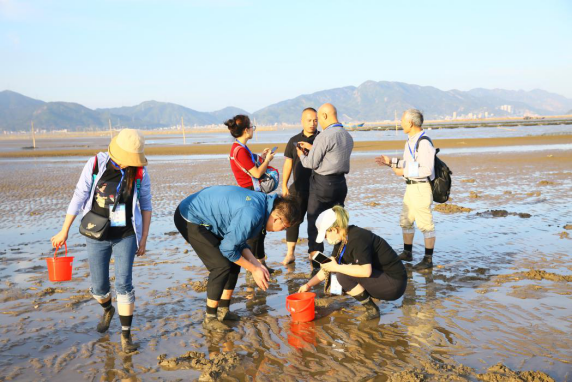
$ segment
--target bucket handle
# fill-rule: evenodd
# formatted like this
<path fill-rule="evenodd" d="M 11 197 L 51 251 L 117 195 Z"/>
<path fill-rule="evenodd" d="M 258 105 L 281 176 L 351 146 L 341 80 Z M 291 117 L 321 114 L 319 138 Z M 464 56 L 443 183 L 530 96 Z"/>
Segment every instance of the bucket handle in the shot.
<path fill-rule="evenodd" d="M 67 248 L 67 244 L 68 243 L 64 242 L 65 250 L 65 257 L 67 257 L 68 250 Z M 57 246 L 55 249 L 54 256 L 52 257 L 56 258 L 57 251 L 58 251 L 60 247 L 61 249 L 61 246 Z"/>
<path fill-rule="evenodd" d="M 308 309 L 313 302 L 313 299 L 309 299 L 308 305 L 306 306 L 302 309 L 300 310 L 304 310 Z M 289 302 L 289 300 L 286 301 L 287 309 L 290 313 L 291 310 Z"/>

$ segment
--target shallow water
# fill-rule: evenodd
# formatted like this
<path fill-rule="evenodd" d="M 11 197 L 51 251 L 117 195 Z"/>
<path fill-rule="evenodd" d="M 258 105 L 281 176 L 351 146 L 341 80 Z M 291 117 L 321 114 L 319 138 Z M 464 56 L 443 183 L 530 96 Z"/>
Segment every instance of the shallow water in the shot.
<path fill-rule="evenodd" d="M 460 139 L 483 138 L 498 138 L 534 136 L 571 134 L 573 128 L 569 125 L 550 125 L 528 126 L 463 128 L 448 129 L 430 128 L 433 139 Z M 91 147 L 98 147 L 105 148 L 109 143 L 109 136 L 105 132 L 99 137 L 78 137 L 62 139 L 58 138 L 36 138 L 36 144 L 39 149 L 48 149 L 52 150 L 65 149 L 75 149 Z M 404 132 L 399 131 L 351 131 L 350 133 L 355 141 L 384 141 L 405 140 Z M 199 133 L 186 135 L 186 144 L 231 144 L 234 140 L 231 135 L 225 132 Z M 298 128 L 272 131 L 258 131 L 250 143 L 276 143 L 287 142 L 294 135 L 298 133 Z M 171 135 L 151 135 L 146 138 L 146 146 L 164 146 L 183 145 L 182 135 Z M 18 151 L 31 145 L 31 138 L 0 140 L 0 151 Z"/>
<path fill-rule="evenodd" d="M 120 320 L 115 318 L 108 334 L 102 335 L 94 331 L 102 309 L 88 296 L 89 277 L 84 242 L 74 223 L 68 243 L 70 255 L 75 256 L 73 281 L 64 283 L 49 283 L 44 258 L 53 254 L 48 239 L 58 231 L 83 164 L 79 160 L 0 162 L 0 213 L 0 277 L 2 284 L 0 292 L 0 380 L 170 380 L 199 378 L 201 370 L 168 370 L 159 366 L 157 358 L 161 353 L 173 358 L 194 349 L 211 357 L 220 352 L 236 351 L 241 361 L 223 380 L 285 380 L 316 381 L 383 380 L 414 367 L 431 374 L 430 363 L 445 365 L 465 365 L 474 371 L 465 377 L 472 379 L 500 361 L 514 370 L 541 370 L 559 381 L 571 379 L 571 282 L 528 279 L 522 275 L 530 269 L 571 276 L 571 230 L 562 227 L 571 224 L 571 149 L 503 153 L 485 152 L 444 156 L 455 175 L 451 203 L 473 209 L 469 213 L 446 214 L 434 212 L 437 230 L 436 267 L 428 272 L 411 272 L 406 296 L 395 302 L 380 302 L 381 320 L 360 325 L 355 319 L 362 311 L 349 297 L 325 298 L 318 286 L 317 320 L 303 325 L 292 325 L 285 307 L 285 298 L 307 280 L 306 241 L 298 245 L 296 266 L 286 269 L 279 264 L 285 251 L 284 232 L 268 234 L 266 244 L 270 267 L 281 269 L 267 292 L 249 290 L 241 273 L 232 308 L 245 318 L 226 337 L 205 333 L 201 326 L 205 294 L 194 291 L 190 282 L 203 280 L 207 274 L 192 250 L 179 235 L 173 235 L 172 213 L 181 199 L 205 186 L 234 183 L 226 159 L 211 159 L 207 172 L 205 161 L 183 163 L 162 158 L 149 168 L 153 183 L 154 213 L 147 255 L 136 260 L 134 279 L 137 298 L 133 334 L 142 347 L 139 353 L 128 357 L 119 351 Z M 398 250 L 401 246 L 401 232 L 397 224 L 405 185 L 386 168 L 375 167 L 372 155 L 364 154 L 353 158 L 347 203 L 352 223 L 373 230 Z M 512 213 L 530 213 L 530 219 L 512 215 L 500 218 L 477 216 L 479 212 L 502 209 Z M 422 236 L 417 232 L 414 249 L 417 260 L 423 252 Z M 300 233 L 306 238 L 306 223 Z"/>

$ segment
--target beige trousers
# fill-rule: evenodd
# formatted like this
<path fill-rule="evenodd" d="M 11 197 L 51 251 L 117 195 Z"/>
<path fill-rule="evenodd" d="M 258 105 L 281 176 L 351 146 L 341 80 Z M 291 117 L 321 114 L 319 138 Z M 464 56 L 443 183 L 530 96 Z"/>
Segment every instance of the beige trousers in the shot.
<path fill-rule="evenodd" d="M 433 201 L 432 191 L 430 183 L 420 183 L 416 184 L 410 184 L 406 185 L 406 190 L 403 201 L 403 207 L 400 219 L 400 225 L 406 234 L 415 232 L 414 227 L 414 221 L 419 229 L 424 235 L 424 238 L 431 238 L 435 236 L 435 230 L 431 208 Z"/>

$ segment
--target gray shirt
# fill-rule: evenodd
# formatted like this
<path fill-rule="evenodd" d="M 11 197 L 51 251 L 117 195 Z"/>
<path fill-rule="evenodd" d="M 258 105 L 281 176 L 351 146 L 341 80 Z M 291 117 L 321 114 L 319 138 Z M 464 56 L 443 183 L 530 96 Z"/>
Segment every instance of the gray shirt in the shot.
<path fill-rule="evenodd" d="M 417 152 L 415 152 L 415 147 L 418 140 L 424 131 L 423 129 L 421 132 L 409 138 L 405 145 L 403 160 L 399 161 L 398 166 L 399 167 L 404 169 L 404 178 L 419 181 L 425 180 L 429 177 L 431 181 L 435 178 L 434 169 L 434 161 L 436 150 L 427 139 L 420 140 Z M 418 163 L 418 177 L 408 176 L 410 172 L 410 166 L 412 166 L 414 161 Z M 411 153 L 411 151 L 414 155 L 414 158 Z"/>
<path fill-rule="evenodd" d="M 352 152 L 354 144 L 353 140 L 349 133 L 341 126 L 333 126 L 331 125 L 315 138 L 312 148 L 307 156 L 301 156 L 301 162 L 304 167 L 311 169 L 320 175 L 347 174 L 350 169 L 350 156 Z"/>

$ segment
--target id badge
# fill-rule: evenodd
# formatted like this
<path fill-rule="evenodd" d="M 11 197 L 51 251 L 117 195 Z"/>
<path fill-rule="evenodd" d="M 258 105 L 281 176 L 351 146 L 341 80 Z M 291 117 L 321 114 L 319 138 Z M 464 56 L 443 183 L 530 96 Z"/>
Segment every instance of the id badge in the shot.
<path fill-rule="evenodd" d="M 406 176 L 406 177 L 411 178 L 415 178 L 419 177 L 419 163 L 417 162 L 409 162 L 408 165 L 408 173 Z"/>
<path fill-rule="evenodd" d="M 331 280 L 330 289 L 330 293 L 336 295 L 341 295 L 342 293 L 342 288 L 340 284 L 337 279 L 336 274 L 331 274 Z"/>
<path fill-rule="evenodd" d="M 125 227 L 126 225 L 126 208 L 125 204 L 117 204 L 115 211 L 116 212 L 112 211 L 114 206 L 110 205 L 109 208 L 109 214 L 110 226 L 113 227 Z"/>

